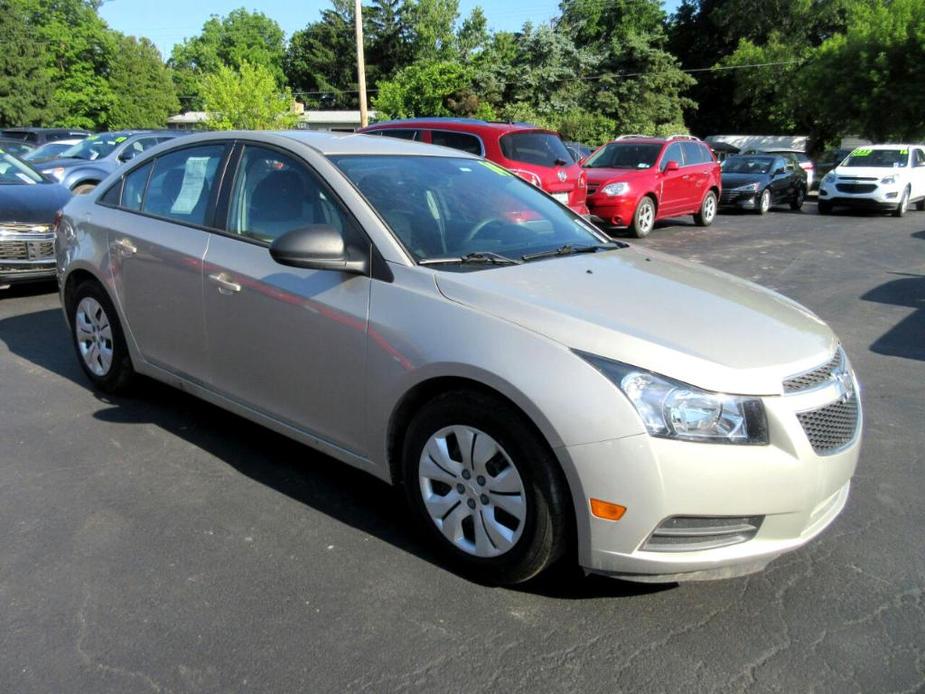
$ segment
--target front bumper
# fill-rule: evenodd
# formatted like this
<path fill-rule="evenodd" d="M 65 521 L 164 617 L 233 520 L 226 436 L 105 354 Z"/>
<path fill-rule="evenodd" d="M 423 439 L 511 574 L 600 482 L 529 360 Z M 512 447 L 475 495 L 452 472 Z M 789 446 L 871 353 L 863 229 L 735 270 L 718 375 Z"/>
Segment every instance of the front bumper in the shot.
<path fill-rule="evenodd" d="M 589 196 L 587 201 L 589 210 L 593 220 L 600 225 L 607 227 L 628 227 L 632 222 L 637 204 L 637 199 L 623 196 L 610 197 L 599 193 Z"/>
<path fill-rule="evenodd" d="M 745 191 L 729 190 L 723 189 L 719 202 L 721 208 L 755 209 L 756 205 L 757 191 Z"/>
<path fill-rule="evenodd" d="M 0 285 L 7 285 L 15 282 L 40 281 L 54 278 L 56 273 L 55 254 L 55 233 L 42 225 L 0 224 Z"/>
<path fill-rule="evenodd" d="M 586 570 L 634 581 L 655 582 L 724 578 L 759 571 L 771 560 L 810 541 L 832 522 L 845 505 L 859 454 L 862 422 L 859 404 L 856 432 L 848 444 L 833 454 L 817 455 L 795 413 L 821 406 L 827 396 L 816 392 L 796 395 L 764 398 L 771 444 L 762 446 L 725 445 L 682 442 L 642 435 L 558 449 L 565 469 L 573 471 L 568 475 L 576 507 L 579 533 L 579 561 Z M 681 551 L 643 549 L 655 530 L 666 518 L 764 517 L 753 539 L 723 547 Z M 590 514 L 589 498 L 601 499 L 625 506 L 627 510 L 619 521 L 602 520 Z"/>
<path fill-rule="evenodd" d="M 834 206 L 852 207 L 857 209 L 884 210 L 892 210 L 897 208 L 902 196 L 902 184 L 885 185 L 872 182 L 865 184 L 875 189 L 864 192 L 852 192 L 843 189 L 839 191 L 839 183 L 823 182 L 819 189 L 818 201 L 830 203 Z"/>

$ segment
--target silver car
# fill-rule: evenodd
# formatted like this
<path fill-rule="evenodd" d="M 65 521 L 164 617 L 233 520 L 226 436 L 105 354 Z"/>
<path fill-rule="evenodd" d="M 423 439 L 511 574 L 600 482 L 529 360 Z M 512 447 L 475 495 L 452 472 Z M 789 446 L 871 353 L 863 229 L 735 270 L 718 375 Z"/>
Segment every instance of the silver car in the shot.
<path fill-rule="evenodd" d="M 58 275 L 62 300 L 79 363 L 94 386 L 110 392 L 126 387 L 137 372 L 174 385 L 406 489 L 412 511 L 454 568 L 483 580 L 501 583 L 525 582 L 565 556 L 575 556 L 585 570 L 644 582 L 728 577 L 759 570 L 774 558 L 809 541 L 832 522 L 845 505 L 860 446 L 861 412 L 855 375 L 837 338 L 815 314 L 782 296 L 726 274 L 613 240 L 539 190 L 491 162 L 450 149 L 389 138 L 295 132 L 202 133 L 156 147 L 109 177 L 92 194 L 71 199 L 57 230 Z"/>

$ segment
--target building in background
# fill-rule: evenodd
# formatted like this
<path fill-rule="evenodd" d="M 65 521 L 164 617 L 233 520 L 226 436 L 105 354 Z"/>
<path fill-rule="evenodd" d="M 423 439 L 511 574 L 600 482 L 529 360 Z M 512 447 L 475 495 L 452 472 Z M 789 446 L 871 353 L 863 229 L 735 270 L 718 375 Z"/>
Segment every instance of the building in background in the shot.
<path fill-rule="evenodd" d="M 305 130 L 343 132 L 352 132 L 360 127 L 360 111 L 304 111 L 299 114 L 298 129 Z M 207 119 L 208 113 L 199 111 L 192 111 L 172 116 L 167 119 L 167 128 L 172 129 L 178 129 L 191 130 L 201 128 Z M 370 120 L 374 120 L 376 116 L 375 111 L 370 111 L 369 116 Z"/>

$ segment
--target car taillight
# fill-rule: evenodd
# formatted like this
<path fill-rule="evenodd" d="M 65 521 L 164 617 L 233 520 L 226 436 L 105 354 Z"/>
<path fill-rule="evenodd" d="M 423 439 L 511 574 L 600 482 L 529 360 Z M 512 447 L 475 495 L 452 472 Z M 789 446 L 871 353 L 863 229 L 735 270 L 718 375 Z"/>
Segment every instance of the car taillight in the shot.
<path fill-rule="evenodd" d="M 530 183 L 539 188 L 542 188 L 542 181 L 538 175 L 529 171 L 518 169 L 511 169 L 511 172 L 519 176 Z"/>

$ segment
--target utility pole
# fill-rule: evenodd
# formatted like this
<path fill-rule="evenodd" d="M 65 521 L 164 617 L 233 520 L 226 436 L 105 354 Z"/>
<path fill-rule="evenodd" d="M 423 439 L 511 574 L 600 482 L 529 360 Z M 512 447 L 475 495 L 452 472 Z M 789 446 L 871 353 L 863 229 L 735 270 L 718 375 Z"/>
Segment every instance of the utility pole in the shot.
<path fill-rule="evenodd" d="M 367 101 L 365 71 L 364 42 L 363 33 L 362 6 L 362 0 L 355 0 L 355 18 L 357 53 L 358 83 L 361 127 L 366 127 L 368 124 Z"/>

